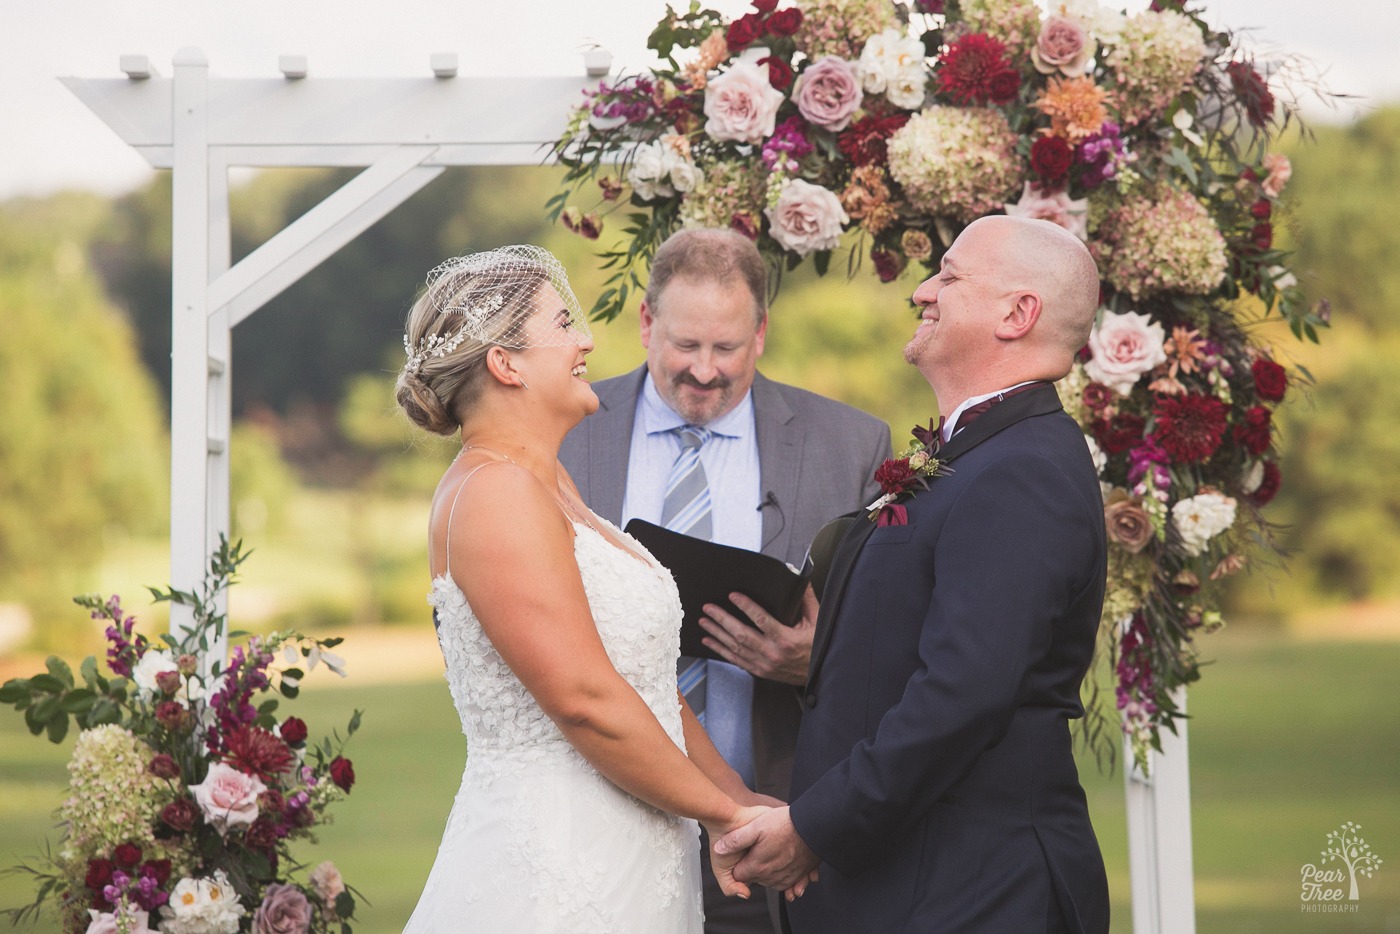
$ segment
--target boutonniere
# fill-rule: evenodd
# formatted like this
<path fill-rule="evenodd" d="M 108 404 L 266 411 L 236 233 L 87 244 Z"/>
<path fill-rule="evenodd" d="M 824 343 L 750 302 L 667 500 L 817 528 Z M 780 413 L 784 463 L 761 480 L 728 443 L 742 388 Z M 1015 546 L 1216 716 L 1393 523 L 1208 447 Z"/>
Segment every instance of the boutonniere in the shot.
<path fill-rule="evenodd" d="M 913 441 L 899 456 L 885 460 L 875 473 L 874 477 L 883 494 L 867 507 L 868 517 L 879 526 L 908 525 L 907 508 L 897 500 L 917 489 L 928 489 L 928 479 L 948 474 L 951 470 L 941 458 L 943 421 L 941 417 L 936 425 L 931 420 L 928 428 L 917 426 L 913 429 Z"/>

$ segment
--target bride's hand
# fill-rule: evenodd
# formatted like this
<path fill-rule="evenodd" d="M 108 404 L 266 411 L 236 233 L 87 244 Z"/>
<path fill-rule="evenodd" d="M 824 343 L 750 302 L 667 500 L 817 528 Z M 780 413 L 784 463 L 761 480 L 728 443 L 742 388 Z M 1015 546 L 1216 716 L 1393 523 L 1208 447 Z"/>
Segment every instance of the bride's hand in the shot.
<path fill-rule="evenodd" d="M 728 896 L 736 896 L 746 899 L 750 897 L 752 891 L 746 884 L 735 879 L 733 875 L 733 869 L 742 859 L 747 851 L 718 855 L 714 849 L 713 842 L 733 830 L 746 825 L 762 814 L 772 809 L 767 806 L 747 806 L 738 808 L 733 818 L 726 822 L 707 823 L 705 827 L 710 837 L 710 857 L 712 869 L 723 893 Z"/>

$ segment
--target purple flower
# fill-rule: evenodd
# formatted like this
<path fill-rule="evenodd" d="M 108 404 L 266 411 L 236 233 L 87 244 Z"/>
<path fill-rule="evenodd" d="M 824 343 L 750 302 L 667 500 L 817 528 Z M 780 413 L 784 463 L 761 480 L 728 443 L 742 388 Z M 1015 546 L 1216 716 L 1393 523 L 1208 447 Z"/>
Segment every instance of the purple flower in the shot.
<path fill-rule="evenodd" d="M 806 125 L 802 118 L 794 116 L 787 119 L 777 126 L 762 148 L 762 160 L 770 171 L 783 171 L 794 174 L 799 170 L 798 161 L 813 151 L 813 147 L 805 135 Z"/>
<path fill-rule="evenodd" d="M 1119 168 L 1135 160 L 1135 156 L 1128 153 L 1118 125 L 1111 120 L 1103 124 L 1098 132 L 1081 141 L 1075 148 L 1075 160 L 1084 167 L 1080 179 L 1085 189 L 1092 189 L 1117 176 Z"/>

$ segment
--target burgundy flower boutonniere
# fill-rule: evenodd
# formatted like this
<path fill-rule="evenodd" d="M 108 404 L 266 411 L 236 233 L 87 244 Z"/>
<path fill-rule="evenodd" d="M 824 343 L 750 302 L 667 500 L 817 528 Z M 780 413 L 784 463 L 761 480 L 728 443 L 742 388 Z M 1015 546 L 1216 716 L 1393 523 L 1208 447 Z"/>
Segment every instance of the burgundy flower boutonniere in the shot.
<path fill-rule="evenodd" d="M 907 449 L 897 457 L 885 460 L 875 473 L 875 479 L 882 491 L 882 495 L 867 507 L 868 517 L 879 526 L 904 525 L 908 523 L 906 507 L 898 499 L 919 489 L 928 489 L 928 478 L 946 475 L 950 470 L 940 456 L 942 445 L 942 419 L 936 424 L 931 420 L 928 428 L 916 426 L 913 430 L 913 440 Z"/>

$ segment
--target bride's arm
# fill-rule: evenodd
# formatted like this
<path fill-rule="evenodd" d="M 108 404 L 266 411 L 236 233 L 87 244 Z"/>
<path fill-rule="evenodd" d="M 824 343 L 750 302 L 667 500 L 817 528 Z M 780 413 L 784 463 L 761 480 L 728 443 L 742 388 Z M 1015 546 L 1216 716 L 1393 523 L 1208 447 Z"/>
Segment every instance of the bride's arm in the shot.
<path fill-rule="evenodd" d="M 685 744 L 689 758 L 712 782 L 737 802 L 745 805 L 779 807 L 786 803 L 781 800 L 757 793 L 746 786 L 742 778 L 722 756 L 684 698 L 683 694 L 677 691 L 681 703 Z"/>
<path fill-rule="evenodd" d="M 751 821 L 758 809 L 740 806 L 671 740 L 640 696 L 612 665 L 597 633 L 574 555 L 573 532 L 551 495 L 523 468 L 482 470 L 462 493 L 450 531 L 451 565 L 455 578 L 496 650 L 572 745 L 603 775 L 634 796 L 666 811 L 698 820 L 715 836 Z"/>

